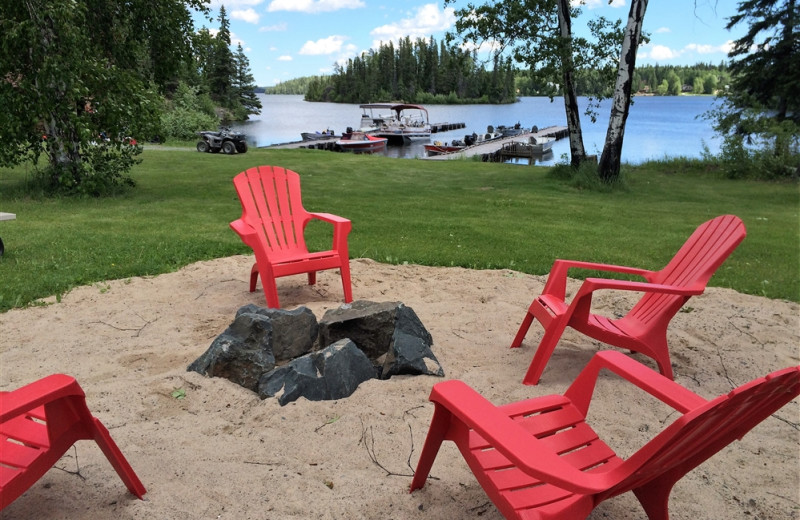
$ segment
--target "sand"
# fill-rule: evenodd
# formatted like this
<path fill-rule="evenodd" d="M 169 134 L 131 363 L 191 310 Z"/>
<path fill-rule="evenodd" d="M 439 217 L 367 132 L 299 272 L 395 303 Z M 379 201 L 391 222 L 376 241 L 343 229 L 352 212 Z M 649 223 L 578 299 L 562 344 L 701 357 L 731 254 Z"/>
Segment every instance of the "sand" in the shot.
<path fill-rule="evenodd" d="M 10 390 L 57 371 L 76 377 L 86 392 L 90 409 L 108 428 L 148 490 L 144 502 L 128 494 L 94 442 L 80 441 L 32 488 L 0 514 L 1 519 L 421 519 L 501 519 L 452 443 L 443 445 L 426 488 L 411 495 L 407 492 L 433 410 L 427 398 L 437 376 L 403 376 L 362 384 L 350 398 L 325 402 L 300 400 L 283 407 L 223 379 L 205 377 L 185 370 L 231 322 L 237 309 L 248 303 L 265 305 L 261 289 L 249 294 L 247 282 L 252 256 L 237 256 L 193 264 L 174 273 L 100 283 L 72 290 L 58 302 L 0 314 L 0 390 Z M 505 270 L 487 271 L 407 265 L 395 267 L 357 258 L 352 263 L 354 297 L 374 301 L 401 301 L 414 309 L 434 338 L 433 350 L 449 378 L 463 380 L 496 404 L 563 391 L 594 353 L 607 347 L 568 329 L 536 388 L 520 384 L 543 330 L 535 322 L 520 350 L 508 348 L 531 299 L 541 291 L 545 278 Z M 794 303 L 744 295 L 731 290 L 712 288 L 692 299 L 671 323 L 669 338 L 677 382 L 709 399 L 755 378 L 799 362 L 800 308 Z M 685 477 L 674 489 L 670 501 L 672 519 L 800 519 L 800 410 L 796 400 Z M 621 380 L 606 377 L 598 387 L 589 416 L 594 426 L 619 454 L 628 456 L 675 418 L 675 413 Z M 341 303 L 341 285 L 336 271 L 320 273 L 317 287 L 306 286 L 302 276 L 279 279 L 279 293 L 285 309 L 305 305 L 318 316 Z M 638 501 L 629 493 L 599 505 L 590 519 L 644 519 Z M 596 312 L 621 312 L 633 302 L 630 295 L 607 293 L 596 296 Z M 651 359 L 635 354 L 634 358 L 652 367 Z M 178 388 L 186 393 L 182 400 L 172 396 Z"/>

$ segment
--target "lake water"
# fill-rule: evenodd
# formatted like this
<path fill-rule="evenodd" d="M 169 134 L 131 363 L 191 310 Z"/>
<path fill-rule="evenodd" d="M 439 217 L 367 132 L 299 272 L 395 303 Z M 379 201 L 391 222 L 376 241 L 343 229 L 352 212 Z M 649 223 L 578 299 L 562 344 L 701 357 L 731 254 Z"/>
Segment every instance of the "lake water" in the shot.
<path fill-rule="evenodd" d="M 650 159 L 661 159 L 667 157 L 701 158 L 704 144 L 713 153 L 719 152 L 719 143 L 708 121 L 699 117 L 712 106 L 714 98 L 706 96 L 636 97 L 627 121 L 623 151 L 623 161 L 635 164 Z M 339 134 L 348 127 L 358 127 L 361 111 L 356 104 L 317 103 L 307 102 L 300 96 L 261 94 L 262 112 L 248 121 L 232 125 L 233 129 L 246 133 L 251 144 L 260 147 L 302 140 L 301 132 L 332 130 Z M 486 132 L 487 126 L 512 125 L 518 122 L 524 127 L 566 126 L 562 99 L 557 98 L 551 103 L 547 97 L 523 97 L 518 103 L 506 105 L 427 105 L 431 123 L 465 123 L 467 128 L 446 132 L 433 134 L 432 140 L 447 141 L 463 138 L 465 134 Z M 582 126 L 587 153 L 600 155 L 606 135 L 610 100 L 605 100 L 598 112 L 598 123 L 592 123 L 588 116 L 582 116 Z M 389 146 L 386 152 L 388 156 L 404 158 L 425 157 L 422 143 L 409 146 Z M 537 163 L 547 165 L 562 161 L 562 155 L 570 153 L 567 138 L 556 141 L 551 154 L 544 155 Z M 586 106 L 587 99 L 580 99 L 581 105 Z"/>

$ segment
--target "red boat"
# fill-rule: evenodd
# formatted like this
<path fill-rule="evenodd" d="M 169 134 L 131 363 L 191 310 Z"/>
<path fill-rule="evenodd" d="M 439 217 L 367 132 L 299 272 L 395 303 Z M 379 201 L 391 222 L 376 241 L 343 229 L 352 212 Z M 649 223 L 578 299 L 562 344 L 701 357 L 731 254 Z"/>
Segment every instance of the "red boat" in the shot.
<path fill-rule="evenodd" d="M 351 151 L 355 153 L 370 153 L 381 152 L 386 149 L 388 138 L 378 137 L 362 132 L 354 131 L 348 137 L 344 137 L 336 141 L 336 145 L 340 146 L 345 151 Z"/>
<path fill-rule="evenodd" d="M 444 155 L 462 150 L 467 146 L 462 142 L 458 141 L 454 141 L 450 144 L 443 143 L 439 141 L 433 141 L 435 143 L 423 145 L 427 155 L 428 156 Z"/>

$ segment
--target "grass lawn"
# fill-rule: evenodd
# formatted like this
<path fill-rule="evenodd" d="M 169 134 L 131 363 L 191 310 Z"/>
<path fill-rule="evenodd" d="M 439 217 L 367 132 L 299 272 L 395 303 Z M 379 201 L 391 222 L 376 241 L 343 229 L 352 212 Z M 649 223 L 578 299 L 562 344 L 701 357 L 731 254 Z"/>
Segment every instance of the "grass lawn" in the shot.
<path fill-rule="evenodd" d="M 251 252 L 227 225 L 241 214 L 231 179 L 237 172 L 263 163 L 284 166 L 301 174 L 306 210 L 331 212 L 353 220 L 349 254 L 389 263 L 411 263 L 484 269 L 507 268 L 534 274 L 547 274 L 555 258 L 569 258 L 661 269 L 700 222 L 730 212 L 743 218 L 749 234 L 713 278 L 710 285 L 728 287 L 750 294 L 800 301 L 800 195 L 797 184 L 723 180 L 684 162 L 655 163 L 626 170 L 628 189 L 605 193 L 576 189 L 548 175 L 548 168 L 461 161 L 424 161 L 301 150 L 252 150 L 243 155 L 200 154 L 190 150 L 149 148 L 132 174 L 139 185 L 121 197 L 94 199 L 46 199 L 26 196 L 24 186 L 30 167 L 0 169 L 0 211 L 17 213 L 16 221 L 0 222 L 0 234 L 7 249 L 0 261 L 0 311 L 27 305 L 42 297 L 62 294 L 79 285 L 172 271 L 195 261 Z M 330 247 L 329 227 L 316 223 L 308 228 L 308 244 L 313 250 Z"/>

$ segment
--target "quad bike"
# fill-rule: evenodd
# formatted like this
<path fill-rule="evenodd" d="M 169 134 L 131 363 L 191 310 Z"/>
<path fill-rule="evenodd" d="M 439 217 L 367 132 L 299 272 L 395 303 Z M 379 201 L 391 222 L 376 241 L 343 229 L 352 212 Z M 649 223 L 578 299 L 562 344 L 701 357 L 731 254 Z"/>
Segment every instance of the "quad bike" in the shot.
<path fill-rule="evenodd" d="M 221 128 L 220 131 L 202 131 L 197 133 L 201 139 L 196 146 L 197 152 L 206 152 L 217 153 L 221 151 L 226 154 L 245 153 L 248 147 L 245 134 L 234 132 L 227 128 Z"/>

